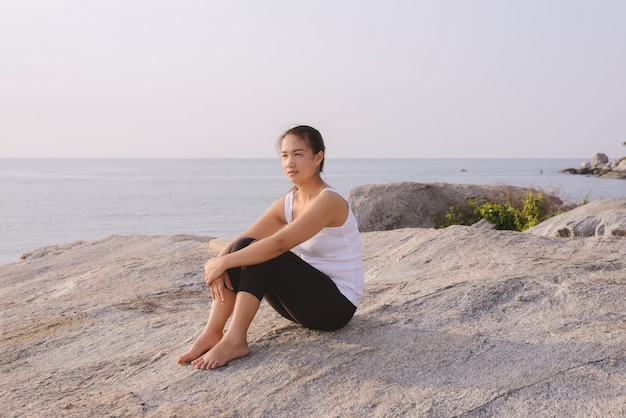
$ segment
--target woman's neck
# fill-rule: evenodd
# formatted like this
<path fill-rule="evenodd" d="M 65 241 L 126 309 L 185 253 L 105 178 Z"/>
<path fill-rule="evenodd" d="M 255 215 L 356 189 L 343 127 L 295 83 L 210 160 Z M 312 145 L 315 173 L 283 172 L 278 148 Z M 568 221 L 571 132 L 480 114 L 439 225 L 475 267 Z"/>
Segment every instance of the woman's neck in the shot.
<path fill-rule="evenodd" d="M 299 199 L 306 202 L 315 198 L 319 195 L 324 188 L 329 187 L 319 176 L 306 183 L 300 184 L 295 184 L 296 193 Z"/>

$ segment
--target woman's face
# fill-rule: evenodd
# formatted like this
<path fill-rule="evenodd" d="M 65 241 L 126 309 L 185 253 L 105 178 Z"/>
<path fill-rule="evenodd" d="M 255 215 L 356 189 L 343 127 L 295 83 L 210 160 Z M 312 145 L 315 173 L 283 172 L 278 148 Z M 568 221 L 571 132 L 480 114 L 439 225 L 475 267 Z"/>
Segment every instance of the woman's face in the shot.
<path fill-rule="evenodd" d="M 294 183 L 310 178 L 319 174 L 319 166 L 323 156 L 322 150 L 316 156 L 306 141 L 292 134 L 287 134 L 281 142 L 280 151 L 283 169 L 288 179 Z"/>

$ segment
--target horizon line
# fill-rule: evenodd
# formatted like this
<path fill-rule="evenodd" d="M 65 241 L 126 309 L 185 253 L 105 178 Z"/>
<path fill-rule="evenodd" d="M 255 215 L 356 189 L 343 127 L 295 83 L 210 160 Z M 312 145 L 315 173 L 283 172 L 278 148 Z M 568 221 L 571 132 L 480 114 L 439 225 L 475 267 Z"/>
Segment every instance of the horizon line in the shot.
<path fill-rule="evenodd" d="M 211 160 L 222 160 L 227 159 L 248 160 L 270 160 L 279 159 L 279 156 L 273 157 L 144 157 L 65 157 L 0 157 L 0 160 L 134 160 Z M 327 156 L 324 158 L 331 159 L 362 160 L 430 160 L 434 159 L 461 160 L 553 160 L 586 159 L 591 160 L 591 157 L 496 157 L 345 157 Z"/>

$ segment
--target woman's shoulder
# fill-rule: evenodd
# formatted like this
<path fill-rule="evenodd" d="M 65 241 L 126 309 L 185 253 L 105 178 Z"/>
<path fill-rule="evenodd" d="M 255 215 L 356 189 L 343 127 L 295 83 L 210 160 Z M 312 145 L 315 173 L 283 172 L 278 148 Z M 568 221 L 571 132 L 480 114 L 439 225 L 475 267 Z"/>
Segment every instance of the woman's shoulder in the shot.
<path fill-rule="evenodd" d="M 331 186 L 326 186 L 320 191 L 320 195 L 326 192 L 332 192 L 338 195 L 342 196 L 340 192 L 338 190 Z"/>
<path fill-rule="evenodd" d="M 338 203 L 342 203 L 347 204 L 347 201 L 343 195 L 336 189 L 332 187 L 326 187 L 320 192 L 319 197 L 323 197 L 326 199 L 332 200 Z"/>
<path fill-rule="evenodd" d="M 323 190 L 318 197 L 325 202 L 324 206 L 326 211 L 334 214 L 334 220 L 327 226 L 332 227 L 339 227 L 345 224 L 349 215 L 349 204 L 345 198 L 335 189 L 329 187 Z"/>
<path fill-rule="evenodd" d="M 285 204 L 287 201 L 289 194 L 289 193 L 283 195 L 277 199 L 271 204 L 267 210 L 268 212 L 272 212 L 273 213 L 281 218 L 284 218 L 284 212 Z"/>

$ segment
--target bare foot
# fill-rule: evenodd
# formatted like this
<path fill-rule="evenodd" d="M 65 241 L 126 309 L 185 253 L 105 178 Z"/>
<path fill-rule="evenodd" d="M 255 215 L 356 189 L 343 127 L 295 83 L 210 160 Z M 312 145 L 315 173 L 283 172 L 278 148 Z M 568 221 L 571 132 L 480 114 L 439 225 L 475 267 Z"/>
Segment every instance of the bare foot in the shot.
<path fill-rule="evenodd" d="M 205 370 L 218 368 L 224 366 L 232 360 L 247 356 L 249 352 L 249 347 L 246 341 L 231 341 L 227 336 L 202 356 L 193 361 L 192 364 L 196 369 L 205 369 Z"/>
<path fill-rule="evenodd" d="M 179 364 L 188 363 L 193 361 L 197 359 L 219 343 L 223 337 L 223 333 L 212 333 L 204 330 L 192 345 L 188 352 L 178 358 L 177 363 Z"/>

